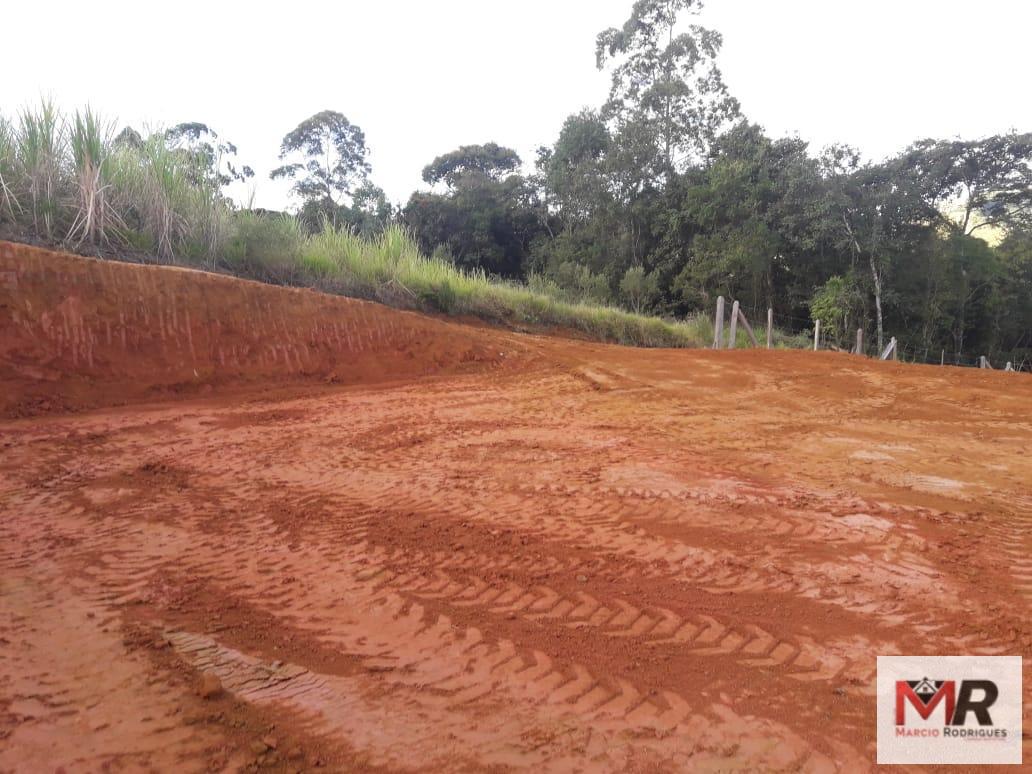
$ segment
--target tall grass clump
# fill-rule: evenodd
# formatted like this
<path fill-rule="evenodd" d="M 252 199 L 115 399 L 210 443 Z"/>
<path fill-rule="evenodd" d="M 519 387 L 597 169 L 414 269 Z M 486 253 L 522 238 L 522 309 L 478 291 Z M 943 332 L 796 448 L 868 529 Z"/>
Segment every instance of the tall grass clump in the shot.
<path fill-rule="evenodd" d="M 116 136 L 113 122 L 103 119 L 88 106 L 68 119 L 47 99 L 36 107 L 23 109 L 15 123 L 0 118 L 0 218 L 38 239 L 79 249 L 83 246 L 134 248 L 154 253 L 163 261 L 197 262 L 214 259 L 224 248 L 230 225 L 230 206 L 202 156 L 170 144 L 162 130 L 144 138 L 128 127 Z"/>
<path fill-rule="evenodd" d="M 162 133 L 156 133 L 138 144 L 121 144 L 113 155 L 114 181 L 125 210 L 125 221 L 150 248 L 165 262 L 179 257 L 190 259 L 215 258 L 225 238 L 227 207 L 215 186 L 199 179 L 194 157 L 168 145 Z"/>
<path fill-rule="evenodd" d="M 18 200 L 12 187 L 16 178 L 16 136 L 13 128 L 8 120 L 0 114 L 0 221 L 5 219 L 14 221 L 21 210 Z"/>
<path fill-rule="evenodd" d="M 367 298 L 375 297 L 375 289 L 378 283 L 373 262 L 363 256 L 369 245 L 349 228 L 334 226 L 325 220 L 321 231 L 310 236 L 304 242 L 301 254 L 302 265 L 314 275 L 332 284 L 335 290 L 344 294 Z"/>
<path fill-rule="evenodd" d="M 177 156 L 159 137 L 153 136 L 137 147 L 123 147 L 117 157 L 117 180 L 136 229 L 151 240 L 153 247 L 159 258 L 169 261 L 175 254 L 176 248 L 187 241 L 189 226 L 186 210 L 188 180 Z"/>
<path fill-rule="evenodd" d="M 72 165 L 71 174 L 74 181 L 76 214 L 68 233 L 68 240 L 77 246 L 86 241 L 93 245 L 108 244 L 115 232 L 124 232 L 125 224 L 115 206 L 113 184 L 113 167 L 111 153 L 111 141 L 113 134 L 113 123 L 103 123 L 91 109 L 87 108 L 81 112 L 77 111 L 69 135 L 69 141 Z"/>
<path fill-rule="evenodd" d="M 65 145 L 65 122 L 51 101 L 43 100 L 37 109 L 26 109 L 22 112 L 16 138 L 17 148 L 16 152 L 18 192 L 30 214 L 33 230 L 42 237 L 53 240 L 60 213 Z"/>
<path fill-rule="evenodd" d="M 302 263 L 302 251 L 304 236 L 300 222 L 294 217 L 278 214 L 265 214 L 249 210 L 236 213 L 232 220 L 231 233 L 222 251 L 222 263 L 229 271 L 269 282 L 288 283 L 307 275 L 318 278 L 320 273 Z"/>

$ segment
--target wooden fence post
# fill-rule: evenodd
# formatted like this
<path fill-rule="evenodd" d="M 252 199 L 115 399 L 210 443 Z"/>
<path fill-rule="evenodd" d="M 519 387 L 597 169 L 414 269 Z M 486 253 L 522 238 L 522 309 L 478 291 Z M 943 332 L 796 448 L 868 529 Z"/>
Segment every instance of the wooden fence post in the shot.
<path fill-rule="evenodd" d="M 897 341 L 895 337 L 892 337 L 889 343 L 880 355 L 879 360 L 886 361 L 891 354 L 894 359 L 898 359 L 896 352 L 897 346 Z"/>
<path fill-rule="evenodd" d="M 863 328 L 857 329 L 856 338 L 855 354 L 860 355 L 864 355 L 863 346 Z"/>
<path fill-rule="evenodd" d="M 766 349 L 771 349 L 773 341 L 773 309 L 768 307 L 767 318 L 766 345 Z"/>
<path fill-rule="evenodd" d="M 730 331 L 729 335 L 728 348 L 732 349 L 736 348 L 737 340 L 737 333 L 738 319 L 740 311 L 740 302 L 736 300 L 733 303 L 730 321 Z"/>
<path fill-rule="evenodd" d="M 943 349 L 942 348 L 940 365 L 944 367 L 945 355 L 945 350 Z"/>
<path fill-rule="evenodd" d="M 814 341 L 813 350 L 817 352 L 819 347 L 820 325 L 820 319 L 815 320 L 814 335 Z"/>
<path fill-rule="evenodd" d="M 739 307 L 738 312 L 738 318 L 741 323 L 754 347 L 759 347 L 758 342 L 753 330 L 742 310 Z"/>
<path fill-rule="evenodd" d="M 714 331 L 713 348 L 718 350 L 722 348 L 722 341 L 724 314 L 724 300 L 723 296 L 717 296 L 716 313 L 714 325 Z"/>

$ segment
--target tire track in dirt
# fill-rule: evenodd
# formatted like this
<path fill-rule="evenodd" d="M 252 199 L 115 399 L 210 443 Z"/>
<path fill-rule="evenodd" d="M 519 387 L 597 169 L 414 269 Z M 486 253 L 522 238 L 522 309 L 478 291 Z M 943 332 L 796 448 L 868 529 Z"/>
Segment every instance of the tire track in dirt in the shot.
<path fill-rule="evenodd" d="M 202 726 L 184 726 L 181 722 L 181 689 L 155 682 L 145 662 L 126 657 L 117 624 L 98 607 L 78 601 L 70 594 L 43 588 L 38 581 L 5 563 L 0 582 L 0 663 L 0 715 L 6 715 L 7 738 L 0 737 L 0 770 L 18 772 L 53 770 L 53 760 L 71 761 L 78 770 L 106 770 L 115 762 L 123 768 L 208 771 L 212 750 L 222 747 L 225 741 L 218 733 Z M 226 762 L 240 767 L 247 761 L 235 756 Z"/>
<path fill-rule="evenodd" d="M 627 726 L 655 731 L 678 741 L 656 746 L 666 755 L 680 754 L 708 744 L 720 752 L 716 758 L 732 765 L 749 765 L 731 752 L 741 735 L 754 736 L 755 729 L 728 730 L 708 706 L 704 715 L 689 714 L 686 699 L 668 691 L 652 697 L 630 681 L 601 677 L 577 661 L 559 665 L 541 651 L 517 652 L 510 640 L 486 642 L 477 628 L 457 628 L 447 616 L 427 616 L 423 609 L 384 589 L 380 572 L 369 563 L 367 546 L 361 544 L 316 556 L 284 548 L 274 551 L 279 533 L 275 525 L 254 518 L 245 526 L 254 543 L 225 545 L 198 541 L 179 527 L 165 527 L 156 535 L 152 524 L 147 542 L 135 551 L 131 544 L 138 532 L 125 524 L 98 531 L 98 535 L 121 544 L 121 549 L 109 548 L 89 570 L 92 582 L 87 585 L 98 590 L 98 600 L 110 606 L 147 604 L 152 582 L 163 565 L 226 582 L 243 575 L 250 578 L 245 588 L 227 587 L 227 591 L 288 619 L 305 610 L 304 627 L 318 626 L 332 614 L 333 600 L 321 595 L 311 579 L 282 587 L 284 578 L 296 579 L 303 568 L 334 563 L 334 572 L 322 575 L 317 586 L 346 592 L 348 610 L 365 618 L 321 635 L 324 640 L 372 661 L 372 666 L 390 667 L 386 680 L 412 688 L 431 689 L 440 707 L 449 709 L 502 690 L 534 708 L 535 722 L 542 722 L 541 707 L 551 707 L 563 718 L 579 718 L 582 723 L 604 719 L 616 729 Z M 798 739 L 792 757 L 774 767 L 794 767 L 827 760 Z M 772 760 L 762 756 L 751 764 L 769 767 Z M 777 733 L 782 740 L 794 738 L 785 728 Z M 358 573 L 347 567 L 362 562 Z"/>
<path fill-rule="evenodd" d="M 422 513 L 433 519 L 484 524 L 572 546 L 581 546 L 608 556 L 621 557 L 625 576 L 674 577 L 715 593 L 732 594 L 764 592 L 800 596 L 851 610 L 876 614 L 895 624 L 907 620 L 903 605 L 889 600 L 878 593 L 885 581 L 943 592 L 942 583 L 932 565 L 916 556 L 883 558 L 863 551 L 864 545 L 852 547 L 851 561 L 859 563 L 854 570 L 840 561 L 825 568 L 830 576 L 814 573 L 812 559 L 807 571 L 795 571 L 790 560 L 778 559 L 761 550 L 750 558 L 729 547 L 717 550 L 674 536 L 658 534 L 623 517 L 604 498 L 582 493 L 575 497 L 547 496 L 542 488 L 525 493 L 483 484 L 465 491 L 431 485 L 421 492 L 421 481 L 409 479 L 403 496 L 378 474 L 370 482 L 371 494 L 359 504 L 374 513 Z M 367 487 L 358 472 L 351 479 L 352 500 Z M 569 511 L 578 514 L 574 520 L 563 516 Z M 282 475 L 282 484 L 298 483 Z"/>
<path fill-rule="evenodd" d="M 541 620 L 560 617 L 567 607 L 572 614 L 572 602 L 547 589 L 537 589 L 535 594 L 508 592 L 510 599 L 477 597 L 485 592 L 483 582 L 440 588 L 441 576 L 436 576 L 438 583 L 425 579 L 384 583 L 385 561 L 392 559 L 368 543 L 356 543 L 348 554 L 365 569 L 353 577 L 323 570 L 322 582 L 335 589 L 361 580 L 367 596 L 375 597 L 389 586 L 430 598 L 450 598 L 458 608 L 481 602 L 505 609 L 524 609 L 531 618 Z M 742 654 L 744 662 L 757 666 L 771 666 L 791 660 L 811 671 L 797 674 L 800 679 L 829 679 L 843 671 L 844 665 L 834 657 L 821 659 L 824 653 L 812 640 L 801 639 L 795 644 L 768 641 L 769 635 L 756 627 L 732 630 L 714 619 L 702 617 L 694 623 L 685 622 L 670 631 L 674 642 L 679 638 L 695 645 L 695 655 Z M 242 566 L 260 576 L 293 578 L 303 568 L 336 566 L 347 557 L 342 553 L 306 554 L 293 546 L 280 558 L 270 558 L 274 545 L 281 545 L 279 526 L 269 523 L 259 530 L 254 522 L 243 524 L 227 537 L 235 540 L 243 534 L 265 539 L 234 554 L 229 545 L 212 549 L 220 556 L 229 551 L 231 569 L 220 573 L 211 561 L 194 567 L 226 582 L 239 575 Z M 257 583 L 252 591 L 258 604 L 264 600 L 276 610 L 287 610 L 302 597 L 307 616 L 317 624 L 332 617 L 333 603 L 318 605 L 319 590 L 310 586 L 279 588 L 271 583 Z M 649 614 L 619 600 L 611 605 L 616 614 L 593 620 L 609 635 L 662 633 L 674 623 L 669 617 L 654 626 Z M 422 563 L 446 567 L 467 565 L 473 557 L 459 554 L 449 562 L 444 556 L 423 556 Z M 147 573 L 159 564 L 155 555 L 144 556 L 133 566 L 116 557 L 123 570 Z M 501 555 L 491 561 L 498 568 L 521 564 L 540 572 L 541 564 L 508 561 Z M 338 540 L 349 534 L 336 526 L 317 541 L 320 545 L 330 545 L 330 534 Z M 144 583 L 138 580 L 123 596 L 114 597 L 115 601 L 129 602 Z M 400 552 L 393 559 L 411 569 L 415 560 L 411 552 Z M 351 529 L 350 539 L 357 540 L 368 528 L 369 518 Z M 251 565 L 246 555 L 266 557 L 262 562 Z M 566 569 L 577 568 L 577 562 L 566 562 Z M 344 641 L 342 647 L 354 648 L 354 642 Z M 372 651 L 381 658 L 391 651 Z M 395 606 L 399 611 L 405 604 L 395 601 Z M 553 570 L 558 568 L 555 562 L 546 566 Z"/>
<path fill-rule="evenodd" d="M 698 619 L 679 627 L 681 639 L 690 642 L 697 637 L 703 645 L 694 649 L 698 653 L 728 654 L 739 652 L 753 655 L 757 658 L 743 659 L 744 663 L 767 666 L 796 661 L 810 667 L 809 679 L 829 679 L 844 671 L 849 675 L 848 665 L 840 656 L 822 653 L 812 640 L 792 643 L 775 641 L 770 634 L 757 627 L 730 629 L 711 618 Z M 661 618 L 669 622 L 675 614 L 667 610 L 659 609 L 653 618 L 643 614 L 635 617 L 632 622 L 639 627 L 651 626 Z M 433 513 L 425 502 L 409 502 L 404 505 L 422 513 Z M 301 496 L 297 503 L 302 509 L 307 505 L 305 497 Z M 559 606 L 580 607 L 565 599 Z M 410 554 L 402 558 L 405 562 L 417 561 Z M 739 591 L 749 588 L 741 584 L 733 589 Z M 607 522 L 619 521 L 620 516 L 603 520 Z M 435 557 L 434 564 L 440 565 L 442 557 Z M 646 555 L 647 559 L 654 562 L 655 555 Z M 770 585 L 760 585 L 763 590 L 770 590 Z M 535 606 L 540 606 L 543 600 L 534 600 Z M 627 602 L 616 602 L 621 606 L 628 606 Z M 541 489 L 535 489 L 535 493 L 540 494 Z M 634 633 L 645 634 L 645 630 Z"/>
<path fill-rule="evenodd" d="M 315 674 L 297 666 L 265 662 L 225 647 L 210 638 L 181 631 L 167 634 L 174 646 L 198 668 L 216 672 L 227 688 L 250 701 L 267 702 L 293 709 L 327 733 L 346 734 L 353 742 L 374 751 L 374 762 L 435 768 L 441 771 L 461 770 L 465 762 L 456 760 L 454 752 L 441 753 L 438 729 L 416 735 L 411 731 L 425 725 L 425 710 L 429 708 L 462 714 L 442 729 L 465 750 L 476 752 L 479 766 L 532 765 L 546 771 L 568 770 L 586 760 L 618 768 L 645 763 L 662 768 L 691 765 L 744 771 L 759 765 L 769 770 L 817 771 L 835 768 L 828 758 L 809 752 L 795 735 L 773 724 L 754 721 L 750 736 L 769 734 L 765 751 L 743 751 L 734 733 L 720 726 L 744 727 L 748 721 L 726 707 L 713 718 L 693 713 L 691 706 L 671 691 L 647 699 L 622 680 L 614 691 L 606 688 L 584 668 L 574 664 L 568 677 L 554 670 L 550 658 L 539 652 L 522 657 L 508 641 L 487 647 L 473 635 L 452 645 L 455 654 L 468 656 L 468 664 L 458 673 L 438 669 L 427 683 L 424 670 L 408 682 L 420 691 L 407 693 L 399 711 L 394 701 L 387 710 L 344 678 Z M 487 718 L 472 726 L 463 719 L 465 712 L 504 703 L 508 717 L 505 730 Z M 638 729 L 637 750 L 620 744 L 619 737 L 628 727 Z M 376 734 L 356 726 L 355 717 L 376 717 L 381 725 Z M 519 738 L 512 738 L 513 727 L 525 727 Z M 404 739 L 401 747 L 384 739 Z M 513 689 L 512 677 L 519 677 L 518 691 Z M 399 668 L 412 668 L 411 662 L 403 662 Z M 534 714 L 526 713 L 528 699 Z"/>

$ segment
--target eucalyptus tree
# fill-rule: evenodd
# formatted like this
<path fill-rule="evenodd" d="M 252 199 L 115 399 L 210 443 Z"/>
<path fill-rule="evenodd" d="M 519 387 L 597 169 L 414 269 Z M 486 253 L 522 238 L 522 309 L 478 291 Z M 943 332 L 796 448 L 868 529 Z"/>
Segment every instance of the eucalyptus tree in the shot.
<path fill-rule="evenodd" d="M 729 94 L 716 60 L 722 45 L 721 34 L 695 23 L 679 29 L 678 22 L 683 15 L 697 16 L 703 8 L 703 0 L 637 0 L 623 27 L 606 29 L 598 35 L 596 43 L 596 64 L 600 70 L 611 64 L 612 83 L 602 114 L 614 124 L 631 159 L 640 167 L 642 184 L 649 179 L 666 180 L 672 172 L 683 169 L 689 161 L 704 154 L 715 137 L 739 115 L 739 103 Z"/>
<path fill-rule="evenodd" d="M 340 220 L 340 208 L 350 203 L 353 192 L 366 181 L 371 170 L 364 133 L 361 128 L 351 122 L 340 112 L 325 110 L 308 118 L 283 137 L 278 158 L 285 163 L 271 172 L 271 179 L 287 179 L 293 181 L 292 192 L 301 198 L 305 212 L 319 212 L 335 224 Z"/>
<path fill-rule="evenodd" d="M 474 184 L 485 179 L 499 181 L 517 171 L 522 163 L 520 158 L 514 150 L 500 146 L 496 143 L 491 142 L 484 144 L 462 146 L 455 150 L 437 157 L 423 169 L 422 177 L 425 182 L 432 185 L 443 182 L 452 189 L 465 185 Z"/>

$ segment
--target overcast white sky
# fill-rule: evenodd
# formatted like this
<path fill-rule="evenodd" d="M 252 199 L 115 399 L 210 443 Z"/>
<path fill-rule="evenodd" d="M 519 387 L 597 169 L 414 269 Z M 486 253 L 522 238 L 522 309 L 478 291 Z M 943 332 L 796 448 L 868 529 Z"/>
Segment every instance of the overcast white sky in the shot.
<path fill-rule="evenodd" d="M 8 115 L 46 93 L 67 109 L 88 103 L 124 126 L 166 126 L 183 121 L 203 121 L 239 146 L 242 161 L 255 167 L 256 204 L 276 209 L 288 204 L 286 185 L 268 180 L 282 136 L 307 116 L 324 109 L 337 109 L 365 130 L 375 181 L 400 202 L 421 185 L 420 169 L 434 157 L 463 144 L 493 141 L 516 148 L 529 166 L 537 146 L 553 142 L 565 117 L 585 106 L 598 106 L 607 92 L 608 77 L 594 69 L 594 38 L 601 29 L 623 23 L 633 0 L 400 0 L 275 3 L 179 0 L 167 4 L 104 1 L 8 2 L 0 10 L 5 31 L 0 80 L 0 110 Z M 1032 1 L 1011 0 L 708 0 L 704 22 L 725 34 L 721 63 L 728 83 L 749 117 L 776 135 L 795 132 L 818 147 L 836 141 L 850 142 L 877 159 L 920 137 L 979 136 L 1011 129 L 1032 130 L 1030 34 Z"/>

